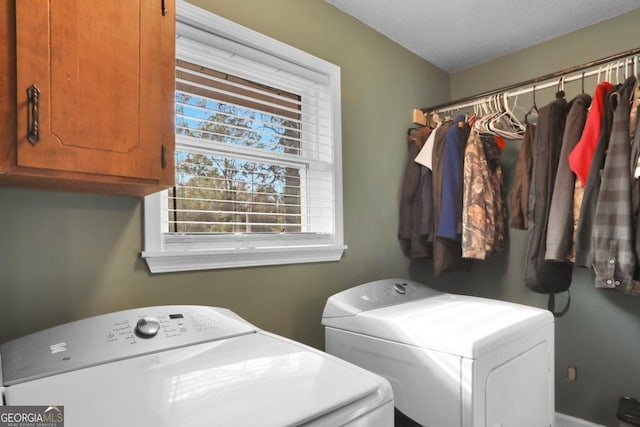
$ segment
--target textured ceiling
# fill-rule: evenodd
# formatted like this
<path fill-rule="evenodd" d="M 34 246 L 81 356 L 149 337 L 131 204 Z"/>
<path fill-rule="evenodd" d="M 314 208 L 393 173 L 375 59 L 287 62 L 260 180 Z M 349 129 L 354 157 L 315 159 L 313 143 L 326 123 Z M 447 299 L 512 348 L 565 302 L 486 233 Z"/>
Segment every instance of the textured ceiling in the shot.
<path fill-rule="evenodd" d="M 455 72 L 539 43 L 622 14 L 640 7 L 640 0 L 487 0 L 481 1 L 459 0 L 324 0 L 328 3 L 338 8 L 445 71 Z"/>

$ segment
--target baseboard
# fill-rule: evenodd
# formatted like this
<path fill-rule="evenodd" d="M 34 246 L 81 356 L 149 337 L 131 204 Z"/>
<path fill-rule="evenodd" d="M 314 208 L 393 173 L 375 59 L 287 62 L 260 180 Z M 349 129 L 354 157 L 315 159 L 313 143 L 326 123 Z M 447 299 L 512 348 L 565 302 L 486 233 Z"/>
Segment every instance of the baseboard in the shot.
<path fill-rule="evenodd" d="M 556 427 L 607 427 L 602 425 L 593 423 L 574 417 L 560 413 L 556 413 Z"/>

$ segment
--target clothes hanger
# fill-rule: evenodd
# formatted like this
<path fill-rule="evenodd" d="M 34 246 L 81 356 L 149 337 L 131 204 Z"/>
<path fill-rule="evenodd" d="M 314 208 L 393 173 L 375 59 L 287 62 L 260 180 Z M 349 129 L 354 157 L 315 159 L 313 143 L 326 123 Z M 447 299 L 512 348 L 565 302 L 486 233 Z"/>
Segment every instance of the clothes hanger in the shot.
<path fill-rule="evenodd" d="M 561 76 L 559 80 L 556 95 L 556 99 L 564 98 L 565 94 L 564 89 L 564 76 Z"/>
<path fill-rule="evenodd" d="M 502 104 L 500 100 L 501 95 L 495 95 L 494 100 L 495 112 L 487 122 L 487 126 L 489 133 L 494 134 L 498 134 L 501 130 L 499 120 L 503 117 L 505 113 Z"/>
<path fill-rule="evenodd" d="M 467 122 L 472 130 L 474 127 L 475 123 L 479 116 L 477 112 L 476 104 L 474 103 L 472 107 L 472 113 L 467 115 Z"/>
<path fill-rule="evenodd" d="M 601 65 L 598 69 L 597 80 L 596 85 L 599 85 L 601 81 L 601 67 L 602 69 Z"/>
<path fill-rule="evenodd" d="M 536 86 L 534 83 L 532 92 L 533 100 L 533 104 L 529 111 L 525 114 L 525 124 L 528 125 L 530 124 L 528 119 L 531 114 L 538 114 L 538 109 L 536 103 Z"/>
<path fill-rule="evenodd" d="M 629 67 L 630 63 L 629 60 L 625 59 L 624 62 L 624 70 L 625 82 L 629 75 Z"/>
<path fill-rule="evenodd" d="M 525 128 L 524 124 L 518 119 L 518 115 L 515 113 L 518 109 L 523 112 L 525 112 L 524 108 L 520 107 L 517 103 L 518 98 L 516 94 L 512 108 L 509 107 L 508 102 L 508 94 L 505 94 L 505 104 L 508 111 L 509 116 L 511 125 L 513 130 L 518 137 L 524 134 Z"/>
<path fill-rule="evenodd" d="M 436 126 L 440 124 L 441 124 L 442 121 L 438 113 L 434 113 L 430 116 L 431 118 L 431 119 Z"/>
<path fill-rule="evenodd" d="M 489 107 L 490 105 L 490 113 L 487 117 L 484 123 L 483 122 L 484 133 L 489 134 L 493 134 L 492 123 L 495 118 L 500 112 L 497 101 L 497 95 L 491 96 Z"/>
<path fill-rule="evenodd" d="M 499 104 L 500 112 L 489 122 L 489 127 L 493 134 L 508 139 L 518 139 L 524 131 L 524 128 L 514 114 L 508 103 L 508 96 L 505 92 L 497 96 L 497 100 Z"/>
<path fill-rule="evenodd" d="M 484 133 L 485 131 L 484 127 L 484 123 L 487 118 L 489 114 L 488 102 L 488 98 L 484 98 L 478 101 L 478 112 L 479 117 L 474 124 L 474 129 L 479 133 Z"/>

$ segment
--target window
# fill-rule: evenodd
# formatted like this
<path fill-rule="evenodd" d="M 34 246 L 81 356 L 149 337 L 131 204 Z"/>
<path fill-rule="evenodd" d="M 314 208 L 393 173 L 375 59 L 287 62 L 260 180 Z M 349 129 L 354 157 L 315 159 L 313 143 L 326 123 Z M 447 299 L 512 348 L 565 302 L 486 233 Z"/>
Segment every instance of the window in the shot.
<path fill-rule="evenodd" d="M 175 155 L 176 175 L 175 188 L 145 197 L 145 249 L 142 254 L 152 272 L 162 272 L 340 260 L 344 248 L 342 230 L 340 69 L 336 66 L 207 12 L 180 0 L 177 4 L 175 117 L 176 151 Z"/>

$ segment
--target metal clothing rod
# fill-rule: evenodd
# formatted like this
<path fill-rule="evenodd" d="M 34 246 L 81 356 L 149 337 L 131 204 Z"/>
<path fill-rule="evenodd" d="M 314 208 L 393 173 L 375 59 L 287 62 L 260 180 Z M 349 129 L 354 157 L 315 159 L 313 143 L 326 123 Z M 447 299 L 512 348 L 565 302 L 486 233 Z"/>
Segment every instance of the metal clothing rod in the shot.
<path fill-rule="evenodd" d="M 425 113 L 433 113 L 447 111 L 451 111 L 474 106 L 489 100 L 492 95 L 503 94 L 507 96 L 515 96 L 541 89 L 547 88 L 587 77 L 599 74 L 603 72 L 611 73 L 614 68 L 618 73 L 620 68 L 624 66 L 634 65 L 634 72 L 638 73 L 638 58 L 628 58 L 640 54 L 640 48 L 635 48 L 606 57 L 559 71 L 514 84 L 509 85 L 501 88 L 488 91 L 472 96 L 463 98 L 453 101 L 421 109 Z M 605 64 L 608 64 L 608 67 L 577 74 L 564 78 L 567 75 Z M 542 84 L 537 83 L 550 80 L 554 81 Z M 614 64 L 616 60 L 625 59 L 624 61 Z"/>

